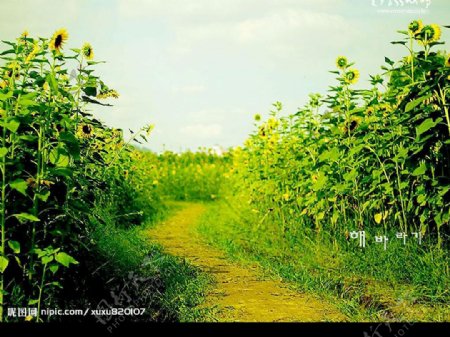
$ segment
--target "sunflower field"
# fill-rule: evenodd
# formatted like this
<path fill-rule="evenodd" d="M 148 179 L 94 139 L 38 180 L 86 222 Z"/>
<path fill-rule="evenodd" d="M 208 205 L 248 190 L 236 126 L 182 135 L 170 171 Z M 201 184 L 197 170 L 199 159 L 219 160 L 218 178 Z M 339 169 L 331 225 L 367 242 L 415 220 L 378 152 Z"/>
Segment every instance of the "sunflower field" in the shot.
<path fill-rule="evenodd" d="M 370 76 L 370 85 L 363 90 L 354 87 L 361 77 L 356 65 L 347 57 L 339 56 L 331 73 L 337 78 L 326 94 L 311 93 L 308 103 L 293 114 L 285 113 L 281 102 L 275 103 L 268 119 L 255 115 L 255 129 L 243 145 L 218 154 L 211 150 L 177 153 L 167 151 L 158 155 L 143 148 L 154 127 L 149 124 L 125 137 L 122 130 L 108 127 L 91 113 L 94 105 L 108 106 L 120 95 L 97 76 L 94 49 L 88 42 L 77 48 L 68 48 L 69 36 L 65 29 L 57 30 L 51 38 L 36 38 L 25 32 L 14 41 L 3 41 L 0 65 L 0 163 L 1 185 L 0 228 L 0 322 L 7 320 L 6 307 L 37 307 L 37 317 L 27 316 L 25 320 L 45 321 L 40 315 L 40 308 L 93 306 L 110 292 L 104 284 L 120 286 L 131 272 L 143 273 L 152 290 L 145 297 L 140 289 L 133 290 L 149 310 L 147 319 L 155 321 L 174 321 L 192 318 L 206 283 L 197 270 L 171 257 L 142 240 L 138 230 L 163 219 L 171 210 L 171 201 L 199 201 L 210 207 L 198 231 L 212 244 L 236 256 L 253 261 L 308 290 L 320 288 L 347 303 L 348 314 L 357 317 L 356 304 L 391 317 L 411 318 L 386 309 L 390 304 L 368 292 L 374 284 L 395 284 L 413 288 L 417 296 L 405 303 L 448 306 L 450 279 L 448 252 L 450 239 L 450 55 L 442 50 L 441 27 L 415 20 L 392 43 L 405 50 L 405 56 L 397 61 L 386 58 L 380 75 Z M 154 261 L 142 268 L 143 258 Z M 362 232 L 367 243 L 361 245 Z"/>
<path fill-rule="evenodd" d="M 251 201 L 260 211 L 273 208 L 273 212 L 287 221 L 294 218 L 298 226 L 339 233 L 347 228 L 381 228 L 385 231 L 392 229 L 432 236 L 439 247 L 448 242 L 450 214 L 450 164 L 449 160 L 450 142 L 449 94 L 450 76 L 449 55 L 434 50 L 440 43 L 440 27 L 436 25 L 423 25 L 420 20 L 410 23 L 408 31 L 400 32 L 404 38 L 392 43 L 407 47 L 409 54 L 397 62 L 387 59 L 383 74 L 371 77 L 371 87 L 364 89 L 352 89 L 359 78 L 359 72 L 345 56 L 338 57 L 336 63 L 337 69 L 330 72 L 336 75 L 336 84 L 330 87 L 327 95 L 311 94 L 309 103 L 293 115 L 278 118 L 283 105 L 276 103 L 271 118 L 265 122 L 258 122 L 258 131 L 248 139 L 245 147 L 236 158 L 238 167 L 245 167 L 238 179 L 249 183 Z"/>

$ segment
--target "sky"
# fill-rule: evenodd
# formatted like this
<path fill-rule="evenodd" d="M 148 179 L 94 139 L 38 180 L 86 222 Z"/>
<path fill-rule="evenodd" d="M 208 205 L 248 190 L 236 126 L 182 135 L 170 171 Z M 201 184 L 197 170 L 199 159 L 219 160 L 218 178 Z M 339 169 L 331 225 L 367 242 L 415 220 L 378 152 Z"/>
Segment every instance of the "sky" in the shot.
<path fill-rule="evenodd" d="M 334 75 L 329 73 L 335 66 L 335 60 L 338 55 L 346 55 L 361 72 L 360 87 L 368 86 L 369 74 L 378 74 L 386 56 L 393 59 L 406 55 L 404 47 L 388 43 L 401 37 L 396 31 L 405 29 L 411 20 L 420 18 L 426 23 L 450 25 L 450 1 L 444 0 L 103 0 L 0 0 L 2 12 L 0 23 L 0 40 L 9 40 L 18 37 L 25 28 L 34 36 L 51 37 L 54 31 L 63 27 L 70 33 L 66 48 L 78 48 L 85 42 L 90 42 L 94 48 L 95 59 L 107 62 L 97 66 L 96 73 L 110 86 L 120 92 L 120 97 L 111 108 L 93 107 L 95 116 L 111 127 L 136 130 L 148 123 L 156 125 L 147 147 L 156 151 L 166 149 L 174 151 L 195 150 L 200 146 L 212 147 L 217 146 L 228 147 L 240 145 L 254 128 L 253 116 L 257 113 L 267 116 L 273 102 L 282 101 L 284 114 L 294 113 L 307 102 L 308 94 L 313 92 L 326 93 L 328 87 L 334 84 Z M 443 28 L 443 40 L 449 42 L 450 30 Z"/>

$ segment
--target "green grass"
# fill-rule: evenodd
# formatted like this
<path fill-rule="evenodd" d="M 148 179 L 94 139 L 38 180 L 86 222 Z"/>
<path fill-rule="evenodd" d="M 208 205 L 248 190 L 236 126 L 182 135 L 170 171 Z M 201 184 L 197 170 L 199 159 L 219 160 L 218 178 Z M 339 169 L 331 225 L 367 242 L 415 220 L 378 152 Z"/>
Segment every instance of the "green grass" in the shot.
<path fill-rule="evenodd" d="M 164 211 L 152 220 L 140 226 L 124 228 L 116 223 L 109 215 L 108 209 L 94 209 L 98 216 L 91 218 L 90 246 L 86 248 L 84 262 L 75 278 L 80 285 L 75 298 L 70 298 L 60 307 L 94 307 L 104 299 L 109 303 L 113 302 L 110 292 L 120 293 L 119 289 L 125 289 L 125 296 L 113 307 L 146 307 L 146 313 L 144 317 L 128 318 L 134 320 L 168 322 L 199 321 L 209 314 L 208 309 L 201 307 L 205 292 L 211 281 L 209 277 L 187 263 L 182 259 L 171 256 L 165 253 L 160 246 L 152 243 L 145 236 L 145 230 L 164 218 L 169 216 L 177 209 L 171 204 Z"/>
<path fill-rule="evenodd" d="M 363 250 L 356 247 L 357 243 L 346 241 L 344 236 L 337 238 L 331 237 L 324 232 L 318 234 L 312 231 L 288 229 L 295 228 L 295 224 L 288 224 L 282 233 L 274 223 L 280 223 L 279 219 L 263 221 L 243 203 L 228 203 L 224 201 L 210 206 L 202 219 L 199 229 L 202 235 L 211 243 L 226 251 L 231 258 L 243 262 L 257 262 L 270 274 L 279 275 L 300 290 L 315 293 L 336 303 L 351 321 L 372 320 L 396 320 L 449 321 L 450 312 L 446 304 L 449 300 L 449 258 L 445 253 L 429 246 L 425 243 L 421 246 L 411 244 L 403 246 L 400 241 L 392 239 L 386 251 L 381 246 L 369 245 Z"/>

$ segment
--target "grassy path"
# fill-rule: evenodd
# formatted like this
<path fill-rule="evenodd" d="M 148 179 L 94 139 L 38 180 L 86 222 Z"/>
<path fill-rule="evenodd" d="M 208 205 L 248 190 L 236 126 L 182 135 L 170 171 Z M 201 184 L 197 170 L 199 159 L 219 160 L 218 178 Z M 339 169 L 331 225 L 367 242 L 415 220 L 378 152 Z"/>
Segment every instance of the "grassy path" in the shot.
<path fill-rule="evenodd" d="M 293 291 L 280 281 L 264 278 L 256 266 L 241 266 L 227 260 L 224 253 L 204 243 L 195 231 L 198 220 L 205 210 L 206 206 L 198 203 L 179 203 L 183 206 L 175 215 L 148 231 L 148 237 L 162 245 L 167 253 L 184 258 L 191 264 L 212 275 L 215 281 L 214 286 L 207 294 L 206 306 L 217 307 L 218 311 L 213 320 L 250 322 L 261 321 L 265 322 L 316 321 L 341 321 L 346 319 L 334 307 L 311 296 Z"/>

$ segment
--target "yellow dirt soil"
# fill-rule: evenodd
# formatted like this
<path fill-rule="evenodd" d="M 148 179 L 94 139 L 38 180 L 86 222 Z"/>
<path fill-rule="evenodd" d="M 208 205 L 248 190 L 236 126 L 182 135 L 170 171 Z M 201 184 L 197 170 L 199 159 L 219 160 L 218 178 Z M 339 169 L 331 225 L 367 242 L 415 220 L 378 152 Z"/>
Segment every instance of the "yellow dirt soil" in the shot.
<path fill-rule="evenodd" d="M 196 232 L 196 227 L 199 218 L 205 210 L 205 206 L 197 203 L 182 203 L 182 208 L 175 215 L 147 232 L 150 239 L 162 245 L 167 253 L 184 258 L 191 264 L 212 275 L 215 281 L 214 286 L 207 295 L 205 306 L 219 308 L 213 320 L 239 322 L 279 322 L 344 321 L 345 317 L 335 308 L 331 304 L 321 301 L 310 295 L 296 292 L 280 281 L 263 277 L 261 272 L 257 266 L 241 266 L 226 259 L 224 253 L 206 244 Z"/>

